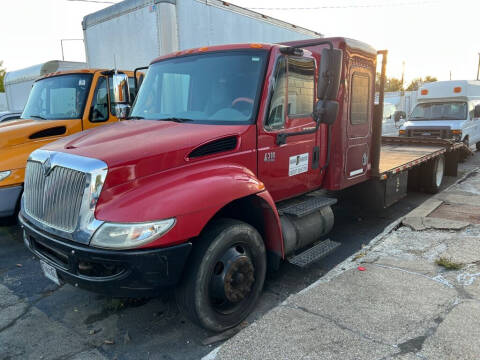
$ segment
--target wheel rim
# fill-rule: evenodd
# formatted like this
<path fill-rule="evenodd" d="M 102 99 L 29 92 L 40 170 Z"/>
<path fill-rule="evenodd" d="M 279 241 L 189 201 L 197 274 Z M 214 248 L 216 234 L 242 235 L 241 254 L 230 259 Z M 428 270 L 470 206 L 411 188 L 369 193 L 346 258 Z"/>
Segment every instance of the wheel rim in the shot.
<path fill-rule="evenodd" d="M 228 314 L 233 312 L 242 307 L 249 300 L 255 281 L 255 268 L 247 247 L 242 244 L 237 244 L 227 249 L 218 259 L 213 266 L 210 284 L 210 301 L 215 311 L 224 314 Z"/>
<path fill-rule="evenodd" d="M 438 160 L 436 171 L 436 186 L 439 187 L 440 187 L 441 184 L 443 179 L 444 171 L 444 160 L 441 156 Z"/>

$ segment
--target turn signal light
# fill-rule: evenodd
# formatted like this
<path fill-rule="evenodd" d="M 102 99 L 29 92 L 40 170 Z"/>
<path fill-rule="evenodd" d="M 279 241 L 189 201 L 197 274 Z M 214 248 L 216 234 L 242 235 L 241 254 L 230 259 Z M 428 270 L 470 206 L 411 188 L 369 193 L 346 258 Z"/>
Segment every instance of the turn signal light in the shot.
<path fill-rule="evenodd" d="M 452 130 L 452 134 L 457 134 L 461 135 L 462 133 L 462 131 L 460 130 Z"/>
<path fill-rule="evenodd" d="M 399 135 L 406 135 L 406 130 L 399 130 Z"/>
<path fill-rule="evenodd" d="M 261 48 L 263 47 L 262 44 L 255 43 L 251 43 L 250 46 L 252 48 Z"/>
<path fill-rule="evenodd" d="M 461 87 L 454 87 L 454 93 L 459 93 L 463 90 L 462 89 Z"/>
<path fill-rule="evenodd" d="M 428 90 L 426 89 L 422 89 L 421 91 L 421 95 L 427 95 L 428 94 Z"/>

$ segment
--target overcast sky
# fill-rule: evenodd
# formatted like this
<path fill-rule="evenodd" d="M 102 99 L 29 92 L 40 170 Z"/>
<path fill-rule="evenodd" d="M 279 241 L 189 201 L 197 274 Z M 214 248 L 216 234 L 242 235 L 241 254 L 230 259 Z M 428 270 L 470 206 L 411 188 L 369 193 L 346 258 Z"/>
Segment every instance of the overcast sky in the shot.
<path fill-rule="evenodd" d="M 255 10 L 322 33 L 328 36 L 346 36 L 367 42 L 379 49 L 389 49 L 388 75 L 401 77 L 402 61 L 406 63 L 405 71 L 406 81 L 419 76 L 431 75 L 447 81 L 451 70 L 453 79 L 472 79 L 476 77 L 478 58 L 480 47 L 479 27 L 480 23 L 480 0 L 287 0 L 234 0 L 230 2 L 244 7 L 281 8 L 298 7 L 311 9 L 299 9 L 277 10 L 263 9 Z M 74 38 L 78 39 L 82 38 L 81 22 L 84 15 L 110 5 L 99 3 L 90 3 L 62 0 L 2 0 L 2 17 L 0 21 L 0 32 L 2 36 L 0 50 L 0 58 L 9 71 L 54 59 L 61 59 L 60 39 Z M 65 42 L 65 60 L 77 60 L 84 61 L 85 57 L 82 41 Z"/>

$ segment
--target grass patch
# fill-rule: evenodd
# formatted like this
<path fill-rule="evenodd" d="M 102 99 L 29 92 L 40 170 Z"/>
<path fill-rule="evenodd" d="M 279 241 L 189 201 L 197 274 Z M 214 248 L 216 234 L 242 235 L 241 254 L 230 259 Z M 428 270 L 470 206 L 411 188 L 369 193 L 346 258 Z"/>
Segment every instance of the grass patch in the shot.
<path fill-rule="evenodd" d="M 448 270 L 458 270 L 462 268 L 463 266 L 463 264 L 454 262 L 452 260 L 445 257 L 441 257 L 435 261 L 436 264 L 443 267 Z"/>

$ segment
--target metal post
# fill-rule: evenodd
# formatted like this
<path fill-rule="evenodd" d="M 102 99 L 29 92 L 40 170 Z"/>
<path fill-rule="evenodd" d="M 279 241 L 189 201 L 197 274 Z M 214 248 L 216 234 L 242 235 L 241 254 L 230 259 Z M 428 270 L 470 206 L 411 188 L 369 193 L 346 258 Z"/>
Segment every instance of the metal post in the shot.
<path fill-rule="evenodd" d="M 64 58 L 64 53 L 63 42 L 66 41 L 83 41 L 83 39 L 60 39 L 61 45 L 62 57 L 62 61 L 66 60 Z"/>
<path fill-rule="evenodd" d="M 480 53 L 478 53 L 479 57 L 479 62 L 477 68 L 477 78 L 475 79 L 480 80 Z"/>
<path fill-rule="evenodd" d="M 382 133 L 383 108 L 384 104 L 384 93 L 386 78 L 386 70 L 387 58 L 388 50 L 381 50 L 377 52 L 378 55 L 382 55 L 382 62 L 380 79 L 379 98 L 379 103 L 375 106 L 374 111 L 372 133 L 371 156 L 371 162 L 372 172 L 374 176 L 379 175 L 380 149 L 381 149 Z"/>

